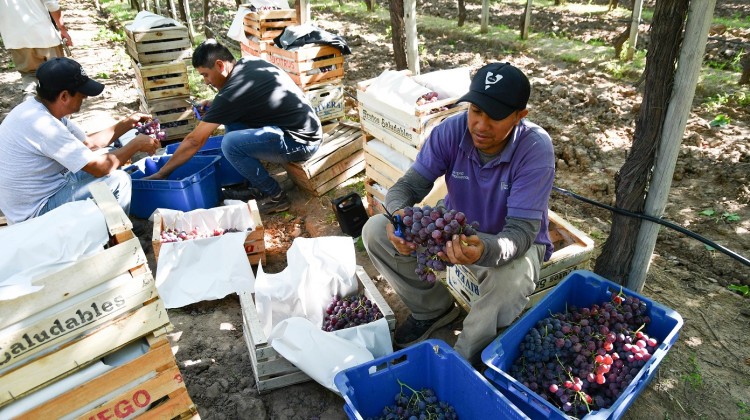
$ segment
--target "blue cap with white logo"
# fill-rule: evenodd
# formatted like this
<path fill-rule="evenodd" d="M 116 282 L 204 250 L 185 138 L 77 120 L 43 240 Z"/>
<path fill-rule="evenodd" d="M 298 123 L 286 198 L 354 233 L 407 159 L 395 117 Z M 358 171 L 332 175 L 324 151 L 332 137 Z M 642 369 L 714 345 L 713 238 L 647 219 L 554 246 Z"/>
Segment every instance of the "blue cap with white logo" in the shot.
<path fill-rule="evenodd" d="M 478 107 L 494 120 L 503 120 L 516 110 L 525 110 L 530 94 L 530 82 L 523 72 L 509 63 L 491 63 L 479 69 L 472 80 L 469 92 L 461 97 L 458 102 L 470 102 Z"/>

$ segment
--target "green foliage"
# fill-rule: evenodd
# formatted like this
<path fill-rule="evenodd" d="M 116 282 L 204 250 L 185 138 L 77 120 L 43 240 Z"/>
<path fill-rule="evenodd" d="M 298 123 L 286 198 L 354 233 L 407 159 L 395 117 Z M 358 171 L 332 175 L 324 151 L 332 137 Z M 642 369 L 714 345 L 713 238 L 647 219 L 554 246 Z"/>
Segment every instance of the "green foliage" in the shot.
<path fill-rule="evenodd" d="M 366 250 L 364 246 L 363 241 L 361 236 L 359 236 L 355 242 L 355 246 L 358 251 L 364 251 Z"/>
<path fill-rule="evenodd" d="M 749 296 L 750 294 L 750 288 L 746 285 L 736 286 L 738 285 L 730 285 L 726 287 L 730 290 L 738 292 L 745 296 Z"/>
<path fill-rule="evenodd" d="M 690 360 L 691 370 L 687 373 L 682 375 L 683 382 L 690 385 L 694 389 L 702 387 L 703 381 L 700 367 L 695 359 L 695 355 L 691 355 Z"/>
<path fill-rule="evenodd" d="M 110 77 L 107 73 L 103 72 L 98 72 L 95 77 L 101 79 L 109 79 Z"/>
<path fill-rule="evenodd" d="M 715 127 L 726 127 L 731 121 L 731 120 L 727 115 L 723 114 L 719 114 L 710 122 L 710 126 Z"/>
<path fill-rule="evenodd" d="M 722 220 L 729 222 L 737 222 L 741 220 L 737 213 L 733 213 L 726 211 L 719 215 L 715 210 L 711 209 L 707 209 L 698 213 L 699 215 L 709 217 L 713 219 L 717 223 Z"/>
<path fill-rule="evenodd" d="M 98 32 L 92 39 L 96 41 L 105 40 L 111 42 L 120 43 L 125 42 L 126 36 L 124 31 L 122 30 L 115 32 L 105 27 L 101 27 Z"/>

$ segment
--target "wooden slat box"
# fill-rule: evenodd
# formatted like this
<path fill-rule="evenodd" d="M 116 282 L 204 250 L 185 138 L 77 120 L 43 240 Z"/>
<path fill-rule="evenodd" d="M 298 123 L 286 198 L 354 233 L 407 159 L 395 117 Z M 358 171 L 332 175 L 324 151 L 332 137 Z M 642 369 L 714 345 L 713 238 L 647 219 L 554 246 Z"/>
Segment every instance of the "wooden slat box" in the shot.
<path fill-rule="evenodd" d="M 317 115 L 321 122 L 325 122 L 344 117 L 345 113 L 345 106 L 343 85 L 341 79 L 337 81 L 311 86 L 306 89 L 305 94 L 310 101 Z"/>
<path fill-rule="evenodd" d="M 251 200 L 247 203 L 251 215 L 255 224 L 255 229 L 247 234 L 244 246 L 248 259 L 251 265 L 266 264 L 264 230 L 256 200 Z M 163 219 L 160 213 L 155 213 L 154 218 L 152 244 L 155 260 L 157 263 L 161 245 L 161 233 L 165 228 Z M 215 209 L 221 209 L 220 206 Z"/>
<path fill-rule="evenodd" d="M 342 121 L 333 129 L 324 135 L 323 143 L 312 157 L 305 161 L 284 163 L 288 174 L 300 188 L 317 196 L 321 196 L 353 176 L 359 173 L 365 168 L 364 155 L 362 148 L 362 134 L 358 125 L 348 122 Z"/>
<path fill-rule="evenodd" d="M 68 415 L 74 414 L 76 418 L 89 419 L 108 419 L 129 418 L 133 415 L 155 418 L 171 419 L 176 417 L 183 418 L 197 415 L 197 410 L 189 396 L 167 338 L 151 338 L 148 352 L 120 366 L 114 368 L 68 391 L 41 404 L 14 418 L 18 420 L 47 419 L 58 418 Z"/>
<path fill-rule="evenodd" d="M 77 371 L 126 344 L 150 334 L 160 336 L 172 328 L 165 309 L 159 297 L 140 242 L 132 233 L 132 224 L 104 183 L 90 186 L 94 199 L 104 215 L 111 237 L 109 247 L 70 266 L 32 279 L 34 285 L 45 285 L 40 291 L 5 302 L 0 307 L 0 406 Z"/>
<path fill-rule="evenodd" d="M 135 62 L 131 57 L 131 61 L 134 71 L 138 88 L 147 101 L 158 99 L 186 96 L 190 94 L 187 68 L 187 64 L 183 61 L 179 61 L 168 63 L 145 65 Z"/>
<path fill-rule="evenodd" d="M 586 268 L 594 249 L 594 241 L 550 209 L 549 214 L 549 231 L 555 250 L 549 261 L 543 263 L 535 290 L 527 304 L 527 309 L 535 304 L 568 274 L 574 270 Z M 444 276 L 440 279 L 445 283 L 457 302 L 469 311 L 472 304 L 479 298 L 478 285 L 475 278 L 465 267 L 457 265 L 449 268 Z"/>
<path fill-rule="evenodd" d="M 239 296 L 243 315 L 243 329 L 245 340 L 249 350 L 254 375 L 259 393 L 263 393 L 283 387 L 310 380 L 311 378 L 280 355 L 268 342 L 260 322 L 253 295 L 248 292 L 240 292 Z M 383 297 L 362 267 L 358 266 L 356 272 L 360 285 L 360 293 L 364 293 L 366 297 L 377 304 L 388 323 L 391 333 L 395 328 L 395 315 Z"/>
<path fill-rule="evenodd" d="M 188 134 L 196 127 L 198 121 L 193 110 L 189 96 L 182 96 L 171 98 L 147 100 L 139 89 L 138 93 L 141 101 L 141 111 L 152 115 L 152 117 L 158 119 L 161 127 L 167 134 L 166 141 L 184 138 Z"/>
<path fill-rule="evenodd" d="M 344 59 L 341 51 L 335 47 L 323 45 L 309 44 L 300 47 L 294 50 L 286 50 L 272 45 L 267 46 L 267 60 L 286 71 L 299 87 L 305 89 L 313 85 L 343 79 L 344 75 L 343 63 Z"/>
<path fill-rule="evenodd" d="M 174 61 L 191 59 L 192 55 L 192 48 L 187 28 L 184 26 L 170 27 L 133 31 L 129 30 L 126 24 L 125 31 L 126 35 L 127 51 L 130 56 L 139 63 L 144 65 L 149 64 L 165 63 Z"/>
<path fill-rule="evenodd" d="M 253 39 L 249 39 L 244 42 L 240 42 L 241 56 L 243 57 L 248 56 L 252 56 L 267 60 L 268 56 L 267 52 L 267 48 L 269 45 L 273 45 L 273 41 L 269 40 L 259 40 L 256 43 Z"/>
<path fill-rule="evenodd" d="M 366 176 L 379 184 L 386 189 L 392 187 L 395 182 L 404 175 L 409 166 L 413 163 L 413 160 L 400 154 L 399 151 L 392 148 L 388 145 L 378 139 L 366 134 L 364 138 L 365 142 L 364 146 L 366 167 L 365 168 Z"/>
<path fill-rule="evenodd" d="M 245 15 L 244 20 L 244 28 L 245 34 L 249 37 L 254 37 L 260 40 L 271 40 L 282 34 L 285 27 L 297 24 L 296 9 L 283 9 L 281 10 L 271 10 L 251 12 Z"/>

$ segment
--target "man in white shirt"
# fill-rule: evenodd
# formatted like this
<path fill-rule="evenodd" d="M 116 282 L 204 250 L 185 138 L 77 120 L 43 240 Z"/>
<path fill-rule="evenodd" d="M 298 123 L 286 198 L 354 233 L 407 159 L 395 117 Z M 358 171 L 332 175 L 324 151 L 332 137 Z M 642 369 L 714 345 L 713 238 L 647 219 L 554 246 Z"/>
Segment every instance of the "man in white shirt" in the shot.
<path fill-rule="evenodd" d="M 141 133 L 121 148 L 104 153 L 95 151 L 109 146 L 126 132 L 134 128 L 137 122 L 151 118 L 148 114 L 135 113 L 123 119 L 112 126 L 87 136 L 81 128 L 67 118 L 69 114 L 79 111 L 84 98 L 102 93 L 104 85 L 89 78 L 78 62 L 64 57 L 55 57 L 41 64 L 36 72 L 39 80 L 36 97 L 27 99 L 9 113 L 0 125 L 0 209 L 6 216 L 9 224 L 16 223 L 38 216 L 71 201 L 83 200 L 90 197 L 89 184 L 101 181 L 107 184 L 127 214 L 130 206 L 131 188 L 130 175 L 118 169 L 138 151 L 153 154 L 160 146 L 159 140 Z"/>
<path fill-rule="evenodd" d="M 61 40 L 69 46 L 73 44 L 62 19 L 62 12 L 57 0 L 0 0 L 0 32 L 5 48 L 9 50 L 16 69 L 21 72 L 25 90 L 29 90 L 33 93 L 34 72 L 41 63 L 51 58 L 64 56 Z M 59 35 L 50 17 L 52 18 L 59 29 Z"/>

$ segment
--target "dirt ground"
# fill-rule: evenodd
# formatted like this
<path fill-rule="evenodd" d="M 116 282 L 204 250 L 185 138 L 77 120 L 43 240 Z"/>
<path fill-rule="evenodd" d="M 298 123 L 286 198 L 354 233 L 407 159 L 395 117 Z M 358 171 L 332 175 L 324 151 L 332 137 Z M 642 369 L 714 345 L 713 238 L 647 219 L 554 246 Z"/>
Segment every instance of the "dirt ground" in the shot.
<path fill-rule="evenodd" d="M 627 412 L 624 419 L 750 419 L 750 339 L 747 332 L 750 315 L 750 299 L 727 289 L 729 285 L 750 285 L 750 268 L 721 253 L 708 250 L 701 242 L 669 229 L 661 230 L 643 294 L 679 312 L 686 322 L 678 339 L 652 381 Z M 519 44 L 490 47 L 467 31 L 465 36 L 451 38 L 422 33 L 421 72 L 468 65 L 479 66 L 487 60 L 509 60 L 524 70 L 532 82 L 529 119 L 549 130 L 558 157 L 555 185 L 605 204 L 614 205 L 614 176 L 628 154 L 643 92 L 633 84 L 638 77 L 618 78 L 606 70 L 602 60 L 572 62 L 537 53 Z M 750 256 L 750 148 L 749 103 L 733 93 L 748 93 L 736 85 L 740 73 L 734 72 L 731 83 L 724 86 L 725 100 L 709 103 L 719 92 L 703 80 L 697 91 L 678 160 L 665 218 L 746 257 Z M 311 381 L 258 395 L 248 351 L 243 337 L 240 307 L 236 294 L 225 298 L 168 311 L 175 329 L 170 337 L 189 392 L 204 419 L 344 419 L 342 398 Z M 109 41 L 100 35 L 113 19 L 97 12 L 91 0 L 63 0 L 64 15 L 74 42 L 73 58 L 82 63 L 88 74 L 106 84 L 104 94 L 86 101 L 83 110 L 73 118 L 91 132 L 139 108 L 133 84 L 134 75 L 122 43 Z M 354 52 L 346 58 L 345 88 L 353 94 L 357 82 L 377 76 L 382 70 L 394 67 L 387 29 L 388 23 L 321 6 L 312 10 L 319 26 L 344 37 Z M 320 198 L 292 188 L 293 205 L 289 214 L 263 218 L 267 249 L 266 272 L 281 272 L 286 266 L 286 251 L 296 236 L 343 235 L 331 212 L 331 200 L 355 189 L 350 184 Z M 535 7 L 534 31 L 574 40 L 609 42 L 625 28 L 626 22 L 603 15 L 573 15 Z M 553 191 L 550 208 L 590 235 L 600 247 L 609 233 L 611 213 Z M 19 73 L 11 69 L 9 52 L 0 48 L 0 120 L 22 99 Z M 710 40 L 705 59 L 728 63 L 737 54 L 739 42 L 750 42 L 750 30 L 733 30 L 718 36 L 734 42 Z M 376 283 L 401 322 L 407 315 L 402 303 L 370 263 L 365 252 L 357 250 L 357 261 Z M 490 24 L 516 28 L 522 9 L 517 3 L 494 2 Z M 417 14 L 456 18 L 456 2 L 436 0 L 419 2 Z M 715 17 L 750 16 L 750 6 L 742 0 L 717 1 Z M 482 3 L 475 1 L 467 3 L 467 22 L 478 22 Z M 236 8 L 234 0 L 211 1 L 214 11 Z M 708 123 L 721 113 L 731 120 L 726 127 L 713 127 Z M 151 237 L 140 237 L 146 253 L 152 258 Z M 355 100 L 347 99 L 348 116 L 356 120 Z M 438 334 L 449 338 L 459 325 L 452 325 Z M 194 1 L 190 8 L 200 14 L 200 2 Z M 714 217 L 699 214 L 713 209 Z M 642 32 L 648 30 L 648 22 L 641 25 Z M 648 45 L 647 33 L 641 41 Z M 362 173 L 352 181 L 362 181 Z"/>

